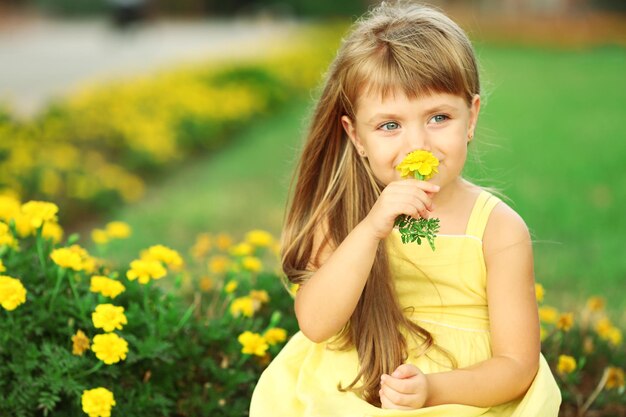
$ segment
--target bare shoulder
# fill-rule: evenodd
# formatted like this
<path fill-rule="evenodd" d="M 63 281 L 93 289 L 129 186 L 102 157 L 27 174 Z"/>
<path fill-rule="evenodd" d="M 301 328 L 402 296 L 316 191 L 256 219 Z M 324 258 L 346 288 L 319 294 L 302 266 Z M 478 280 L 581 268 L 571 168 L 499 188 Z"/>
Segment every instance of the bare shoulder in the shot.
<path fill-rule="evenodd" d="M 490 215 L 485 230 L 483 240 L 483 245 L 486 256 L 487 255 L 499 252 L 508 248 L 520 247 L 527 247 L 531 241 L 529 230 L 524 220 L 516 211 L 503 201 L 501 201 L 495 206 Z"/>

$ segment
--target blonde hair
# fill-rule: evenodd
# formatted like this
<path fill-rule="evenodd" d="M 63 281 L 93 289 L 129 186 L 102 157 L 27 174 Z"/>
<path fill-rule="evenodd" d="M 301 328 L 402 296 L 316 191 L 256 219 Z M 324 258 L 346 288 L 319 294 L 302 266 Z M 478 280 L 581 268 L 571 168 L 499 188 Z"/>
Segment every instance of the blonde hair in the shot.
<path fill-rule="evenodd" d="M 316 263 L 316 255 L 326 246 L 336 247 L 369 212 L 384 187 L 373 175 L 366 160 L 358 156 L 343 130 L 340 119 L 344 114 L 355 120 L 357 98 L 364 93 L 377 93 L 385 96 L 401 90 L 409 99 L 435 92 L 451 93 L 465 98 L 469 106 L 474 96 L 480 92 L 477 66 L 472 46 L 466 35 L 452 20 L 434 9 L 405 2 L 392 4 L 384 2 L 357 21 L 344 41 L 328 71 L 323 89 L 315 108 L 292 190 L 283 233 L 282 266 L 291 283 L 303 283 L 311 276 L 310 265 Z M 432 336 L 406 316 L 399 305 L 392 279 L 385 245 L 381 244 L 361 297 L 349 321 L 338 336 L 342 348 L 357 348 L 360 366 L 357 376 L 344 390 L 355 391 L 371 404 L 380 405 L 378 390 L 381 373 L 389 374 L 407 359 L 407 343 L 403 331 L 421 342 L 422 353 L 435 345 Z M 320 248 L 315 246 L 313 237 L 322 225 L 325 236 Z"/>

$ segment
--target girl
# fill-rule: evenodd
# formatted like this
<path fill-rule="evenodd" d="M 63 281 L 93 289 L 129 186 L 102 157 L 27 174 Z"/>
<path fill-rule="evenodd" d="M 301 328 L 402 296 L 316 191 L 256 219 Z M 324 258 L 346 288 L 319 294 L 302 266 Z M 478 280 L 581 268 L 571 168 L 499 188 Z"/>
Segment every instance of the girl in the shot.
<path fill-rule="evenodd" d="M 479 76 L 472 46 L 463 31 L 444 14 L 418 5 L 383 3 L 355 25 L 331 66 L 315 112 L 299 166 L 295 189 L 284 227 L 283 267 L 290 281 L 300 285 L 294 303 L 300 329 L 265 371 L 255 388 L 250 411 L 251 417 L 398 416 L 557 416 L 561 395 L 540 349 L 531 242 L 524 220 L 499 199 L 461 177 L 469 142 L 473 139 L 480 108 Z M 441 230 L 435 238 L 436 250 L 425 244 L 402 244 L 393 221 L 400 215 L 440 219 Z M 402 179 L 396 167 L 410 151 L 427 150 L 440 160 L 437 174 L 430 180 Z"/>

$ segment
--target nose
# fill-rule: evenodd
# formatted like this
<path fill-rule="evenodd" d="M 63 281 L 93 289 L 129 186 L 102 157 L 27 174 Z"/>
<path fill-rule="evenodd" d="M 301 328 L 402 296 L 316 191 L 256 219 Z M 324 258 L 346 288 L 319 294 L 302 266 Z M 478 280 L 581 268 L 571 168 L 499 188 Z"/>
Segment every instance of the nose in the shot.
<path fill-rule="evenodd" d="M 427 132 L 423 129 L 417 128 L 418 127 L 406 130 L 406 136 L 405 141 L 408 149 L 407 153 L 416 150 L 422 150 L 431 151 L 430 142 L 428 138 Z"/>

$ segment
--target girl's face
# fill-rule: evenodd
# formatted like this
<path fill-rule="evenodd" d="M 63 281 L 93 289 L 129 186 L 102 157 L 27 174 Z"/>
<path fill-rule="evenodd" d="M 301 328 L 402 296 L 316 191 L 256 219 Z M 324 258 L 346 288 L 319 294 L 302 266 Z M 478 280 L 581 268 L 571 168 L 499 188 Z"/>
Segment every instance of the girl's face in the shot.
<path fill-rule="evenodd" d="M 452 183 L 460 176 L 466 159 L 468 142 L 472 139 L 480 107 L 480 97 L 476 95 L 469 106 L 464 98 L 446 93 L 437 93 L 412 99 L 407 98 L 401 91 L 383 98 L 379 95 L 363 94 L 357 101 L 356 121 L 344 115 L 341 120 L 345 130 L 359 153 L 367 158 L 370 166 L 377 179 L 386 185 L 393 181 L 401 179 L 400 174 L 395 168 L 409 152 L 420 149 L 432 152 L 440 161 L 439 172 L 429 181 L 442 187 Z"/>

